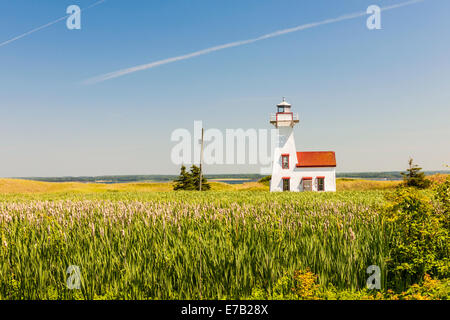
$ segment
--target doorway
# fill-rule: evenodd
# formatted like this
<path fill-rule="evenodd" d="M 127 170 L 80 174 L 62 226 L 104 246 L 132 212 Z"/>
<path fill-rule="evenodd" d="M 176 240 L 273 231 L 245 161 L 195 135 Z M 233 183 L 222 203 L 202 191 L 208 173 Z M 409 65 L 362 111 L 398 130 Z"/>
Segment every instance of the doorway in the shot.
<path fill-rule="evenodd" d="M 303 180 L 303 191 L 312 191 L 312 178 L 308 177 L 304 177 Z"/>
<path fill-rule="evenodd" d="M 288 178 L 283 178 L 283 191 L 290 191 L 290 179 Z"/>

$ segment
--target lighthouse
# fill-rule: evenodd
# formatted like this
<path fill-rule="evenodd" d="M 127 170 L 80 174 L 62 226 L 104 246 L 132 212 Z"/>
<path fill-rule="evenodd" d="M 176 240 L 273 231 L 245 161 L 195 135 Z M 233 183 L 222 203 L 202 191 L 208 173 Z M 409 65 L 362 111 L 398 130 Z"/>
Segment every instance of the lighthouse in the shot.
<path fill-rule="evenodd" d="M 270 185 L 270 191 L 336 191 L 335 171 L 336 167 L 335 151 L 310 151 L 298 152 L 296 148 L 294 133 L 294 126 L 299 123 L 299 115 L 292 112 L 291 105 L 283 97 L 283 101 L 277 105 L 277 112 L 271 115 L 270 122 L 277 130 L 277 139 L 272 160 L 272 175 Z"/>

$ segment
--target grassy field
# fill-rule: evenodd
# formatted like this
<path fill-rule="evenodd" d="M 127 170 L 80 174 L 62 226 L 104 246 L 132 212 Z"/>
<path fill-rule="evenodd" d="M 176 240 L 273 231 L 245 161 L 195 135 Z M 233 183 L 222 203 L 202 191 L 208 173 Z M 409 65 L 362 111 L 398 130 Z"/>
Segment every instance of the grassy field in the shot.
<path fill-rule="evenodd" d="M 125 192 L 165 192 L 172 191 L 173 183 L 159 183 L 155 182 L 143 183 L 120 183 L 114 184 L 92 183 L 66 182 L 56 183 L 14 179 L 0 179 L 0 194 L 6 194 L 55 193 L 65 192 L 80 193 Z M 219 191 L 250 190 L 256 191 L 257 190 L 263 191 L 268 189 L 268 187 L 257 182 L 250 182 L 242 184 L 237 184 L 233 185 L 220 182 L 210 182 L 212 190 Z"/>
<path fill-rule="evenodd" d="M 181 192 L 144 193 L 126 192 L 122 193 L 54 194 L 48 202 L 48 194 L 36 195 L 33 200 L 16 196 L 3 196 L 0 202 L 0 223 L 2 235 L 0 298 L 24 297 L 34 299 L 73 298 L 76 293 L 65 288 L 66 270 L 69 265 L 79 265 L 82 271 L 83 281 L 82 296 L 89 299 L 98 297 L 179 299 L 198 298 L 242 298 L 251 295 L 253 287 L 271 288 L 284 273 L 308 267 L 318 274 L 323 283 L 332 283 L 339 287 L 358 288 L 364 285 L 366 266 L 373 264 L 382 265 L 383 236 L 377 220 L 376 208 L 383 197 L 377 191 L 363 196 L 354 192 L 339 194 L 274 194 L 251 191 L 214 191 L 205 193 Z"/>
<path fill-rule="evenodd" d="M 285 276 L 297 270 L 310 270 L 318 276 L 318 283 L 324 287 L 332 287 L 341 290 L 358 290 L 365 287 L 367 277 L 366 267 L 377 264 L 385 273 L 386 244 L 390 241 L 378 214 L 385 201 L 385 194 L 396 185 L 390 182 L 339 180 L 337 189 L 346 190 L 334 193 L 268 193 L 268 187 L 258 183 L 235 185 L 213 182 L 211 192 L 171 192 L 171 183 L 92 184 L 76 183 L 53 183 L 0 179 L 0 299 L 243 299 L 253 297 L 255 290 L 276 291 Z M 81 273 L 81 290 L 69 290 L 66 285 L 66 271 L 69 265 L 79 266 Z"/>
<path fill-rule="evenodd" d="M 165 192 L 172 191 L 173 183 L 158 183 L 154 182 L 148 183 L 120 183 L 114 184 L 92 183 L 66 182 L 56 183 L 14 179 L 0 179 L 0 194 L 13 194 L 48 193 L 71 192 L 78 193 L 119 192 Z M 337 191 L 352 191 L 375 190 L 392 189 L 400 183 L 399 181 L 377 181 L 350 179 L 337 179 Z M 221 182 L 213 182 L 209 182 L 213 191 L 269 191 L 269 186 L 258 182 L 248 182 L 241 184 L 229 184 Z"/>

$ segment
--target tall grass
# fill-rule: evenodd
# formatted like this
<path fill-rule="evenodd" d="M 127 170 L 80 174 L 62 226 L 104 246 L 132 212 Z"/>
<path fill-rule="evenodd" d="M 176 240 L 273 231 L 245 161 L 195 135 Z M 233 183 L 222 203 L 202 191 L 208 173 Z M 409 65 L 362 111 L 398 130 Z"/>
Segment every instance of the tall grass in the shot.
<path fill-rule="evenodd" d="M 383 233 L 378 210 L 382 196 L 380 192 L 359 193 L 345 192 L 334 194 L 271 194 L 267 192 L 233 192 L 121 193 L 80 195 L 68 194 L 29 196 L 12 195 L 0 197 L 0 299 L 30 299 L 116 298 L 127 299 L 198 299 L 242 298 L 250 295 L 253 288 L 270 289 L 284 273 L 307 267 L 318 274 L 320 283 L 346 289 L 364 287 L 367 278 L 366 267 L 374 264 L 384 268 L 384 251 L 386 239 Z M 81 290 L 69 290 L 66 286 L 66 270 L 69 265 L 77 265 L 81 268 L 82 283 Z"/>

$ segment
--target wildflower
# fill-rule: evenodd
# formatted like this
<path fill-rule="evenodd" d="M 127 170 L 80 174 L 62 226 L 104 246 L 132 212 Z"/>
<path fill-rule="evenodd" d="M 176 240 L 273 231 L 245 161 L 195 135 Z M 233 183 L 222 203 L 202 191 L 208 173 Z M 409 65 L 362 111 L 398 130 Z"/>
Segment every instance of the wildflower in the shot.
<path fill-rule="evenodd" d="M 353 231 L 351 227 L 349 229 L 350 234 L 350 238 L 352 241 L 356 239 L 355 233 Z"/>

